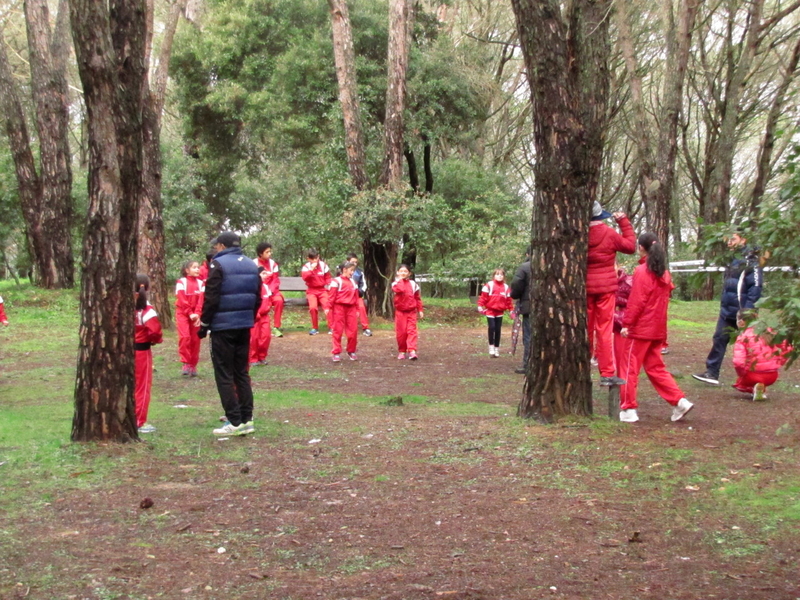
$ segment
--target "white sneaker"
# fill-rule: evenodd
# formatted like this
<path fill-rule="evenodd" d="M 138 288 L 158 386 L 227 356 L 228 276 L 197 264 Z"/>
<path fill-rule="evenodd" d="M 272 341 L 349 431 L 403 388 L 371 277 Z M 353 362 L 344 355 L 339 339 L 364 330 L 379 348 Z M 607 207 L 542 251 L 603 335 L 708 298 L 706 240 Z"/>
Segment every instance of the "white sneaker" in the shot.
<path fill-rule="evenodd" d="M 752 400 L 756 402 L 759 402 L 767 400 L 766 391 L 766 385 L 762 383 L 758 383 L 754 385 L 754 390 Z"/>
<path fill-rule="evenodd" d="M 493 345 L 489 345 L 489 349 L 488 352 L 491 357 L 494 357 L 495 355 L 495 348 Z"/>
<path fill-rule="evenodd" d="M 686 398 L 682 398 L 674 408 L 670 419 L 674 422 L 682 419 L 694 406 L 693 404 L 689 402 Z"/>
<path fill-rule="evenodd" d="M 499 348 L 500 347 L 496 346 L 494 348 L 494 356 L 496 357 L 500 357 L 500 353 Z"/>
<path fill-rule="evenodd" d="M 152 433 L 156 431 L 156 428 L 148 423 L 144 423 L 141 427 L 138 428 L 138 433 Z"/>
<path fill-rule="evenodd" d="M 621 422 L 629 423 L 633 423 L 639 421 L 639 417 L 638 417 L 636 409 L 629 409 L 625 410 L 621 410 L 619 416 Z"/>
<path fill-rule="evenodd" d="M 243 425 L 234 426 L 230 423 L 228 423 L 217 429 L 213 429 L 212 432 L 215 436 L 231 436 L 244 435 L 249 432 L 243 431 Z"/>

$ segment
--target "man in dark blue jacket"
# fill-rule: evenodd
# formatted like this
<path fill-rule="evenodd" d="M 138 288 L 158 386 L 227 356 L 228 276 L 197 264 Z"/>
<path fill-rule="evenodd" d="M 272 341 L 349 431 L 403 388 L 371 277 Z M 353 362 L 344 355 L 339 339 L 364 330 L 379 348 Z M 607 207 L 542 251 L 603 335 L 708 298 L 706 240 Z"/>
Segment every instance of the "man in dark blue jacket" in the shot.
<path fill-rule="evenodd" d="M 530 354 L 531 327 L 530 320 L 530 302 L 531 268 L 530 258 L 531 250 L 531 246 L 528 246 L 526 253 L 526 260 L 518 267 L 510 285 L 510 297 L 517 301 L 517 309 L 522 318 L 523 348 L 523 357 L 522 366 L 515 369 L 515 373 L 522 374 L 526 373 L 528 359 Z"/>
<path fill-rule="evenodd" d="M 719 385 L 719 373 L 732 332 L 738 331 L 737 316 L 740 310 L 754 309 L 761 295 L 763 282 L 763 274 L 756 251 L 746 246 L 746 239 L 740 231 L 732 235 L 727 242 L 728 248 L 737 253 L 725 272 L 722 293 L 720 312 L 712 343 L 712 348 L 706 360 L 706 370 L 702 373 L 691 375 L 696 379 L 714 385 Z"/>
<path fill-rule="evenodd" d="M 261 282 L 256 264 L 242 253 L 240 237 L 232 232 L 222 232 L 211 244 L 216 253 L 210 264 L 202 313 L 200 317 L 200 338 L 211 332 L 211 355 L 217 388 L 228 422 L 212 432 L 216 436 L 245 435 L 254 432 L 253 417 L 253 397 L 248 368 L 250 335 L 261 300 Z"/>

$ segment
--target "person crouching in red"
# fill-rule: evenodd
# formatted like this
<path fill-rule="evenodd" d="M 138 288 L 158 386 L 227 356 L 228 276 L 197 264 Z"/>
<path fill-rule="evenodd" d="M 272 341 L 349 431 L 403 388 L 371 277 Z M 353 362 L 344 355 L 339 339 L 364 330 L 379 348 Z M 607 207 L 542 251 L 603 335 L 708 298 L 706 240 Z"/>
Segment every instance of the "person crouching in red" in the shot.
<path fill-rule="evenodd" d="M 421 320 L 424 316 L 419 284 L 410 279 L 410 271 L 407 265 L 401 264 L 397 271 L 395 280 L 392 285 L 392 290 L 394 294 L 395 320 L 395 330 L 398 349 L 398 359 L 404 359 L 417 360 L 417 345 L 418 341 L 417 314 Z"/>
<path fill-rule="evenodd" d="M 674 288 L 667 266 L 666 251 L 653 233 L 644 233 L 637 239 L 641 263 L 634 271 L 632 287 L 623 319 L 621 334 L 626 339 L 623 354 L 623 364 L 620 370 L 627 382 L 620 387 L 620 421 L 632 423 L 639 420 L 637 396 L 639 373 L 643 367 L 657 393 L 673 407 L 671 421 L 679 421 L 693 408 L 693 404 L 688 401 L 666 367 L 660 351 L 667 337 L 667 313 L 671 293 Z"/>
<path fill-rule="evenodd" d="M 204 293 L 204 281 L 199 277 L 200 267 L 199 262 L 190 260 L 185 263 L 181 272 L 181 278 L 176 281 L 176 323 L 178 334 L 178 348 L 180 361 L 183 363 L 182 372 L 183 377 L 196 377 L 201 345 L 201 340 L 197 334 L 199 326 L 199 317 L 202 312 Z"/>
<path fill-rule="evenodd" d="M 155 427 L 147 423 L 148 412 L 151 396 L 153 373 L 152 345 L 161 343 L 163 339 L 162 328 L 156 312 L 147 300 L 147 295 L 150 285 L 149 279 L 146 275 L 138 274 L 136 280 L 135 303 L 135 336 L 134 340 L 135 356 L 135 411 L 138 429 L 138 433 L 151 433 L 155 431 Z"/>
<path fill-rule="evenodd" d="M 341 274 L 333 279 L 329 286 L 329 294 L 332 318 L 332 362 L 340 362 L 342 348 L 341 343 L 343 332 L 347 339 L 347 353 L 350 360 L 357 360 L 356 352 L 358 337 L 357 333 L 360 297 L 358 288 L 352 278 L 356 265 L 350 262 L 346 262 L 340 266 Z"/>
<path fill-rule="evenodd" d="M 255 323 L 251 331 L 249 362 L 250 366 L 267 364 L 267 359 L 272 336 L 271 326 L 270 311 L 273 307 L 272 300 L 272 292 L 269 283 L 269 271 L 262 266 L 258 266 L 258 272 L 262 282 L 261 302 L 255 318 Z"/>
<path fill-rule="evenodd" d="M 766 388 L 777 381 L 780 369 L 787 361 L 787 356 L 792 350 L 792 346 L 785 341 L 779 344 L 773 344 L 774 332 L 770 329 L 759 335 L 755 331 L 753 327 L 746 327 L 746 319 L 741 310 L 737 316 L 737 324 L 742 332 L 737 338 L 734 347 L 733 363 L 738 377 L 733 387 L 739 391 L 753 395 L 753 401 L 766 401 Z"/>

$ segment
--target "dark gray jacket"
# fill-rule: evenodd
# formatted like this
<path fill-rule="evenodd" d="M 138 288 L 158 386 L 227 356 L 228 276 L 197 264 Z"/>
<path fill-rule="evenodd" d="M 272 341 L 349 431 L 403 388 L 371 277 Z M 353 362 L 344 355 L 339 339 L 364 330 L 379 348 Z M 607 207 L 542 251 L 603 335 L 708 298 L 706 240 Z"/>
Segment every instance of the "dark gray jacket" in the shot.
<path fill-rule="evenodd" d="M 530 293 L 531 271 L 531 266 L 530 259 L 519 266 L 510 285 L 511 291 L 510 295 L 512 299 L 518 300 L 518 310 L 521 315 L 530 315 Z"/>

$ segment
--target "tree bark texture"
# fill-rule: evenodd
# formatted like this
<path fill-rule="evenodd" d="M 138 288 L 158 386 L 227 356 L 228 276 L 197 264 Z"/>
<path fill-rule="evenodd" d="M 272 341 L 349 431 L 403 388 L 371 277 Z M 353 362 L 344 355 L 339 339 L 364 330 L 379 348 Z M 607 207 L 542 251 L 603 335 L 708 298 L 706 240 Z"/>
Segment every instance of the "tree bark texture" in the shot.
<path fill-rule="evenodd" d="M 89 147 L 89 201 L 82 255 L 81 316 L 79 351 L 72 436 L 73 441 L 107 440 L 128 441 L 137 437 L 133 395 L 134 384 L 133 349 L 134 286 L 137 260 L 137 230 L 139 201 L 142 185 L 142 152 L 141 109 L 146 70 L 144 62 L 146 33 L 144 0 L 70 0 L 70 11 L 74 42 L 87 112 Z"/>
<path fill-rule="evenodd" d="M 759 149 L 757 173 L 751 196 L 749 210 L 751 217 L 757 218 L 761 203 L 772 168 L 772 157 L 774 149 L 777 127 L 785 106 L 787 93 L 791 84 L 795 77 L 800 59 L 800 38 L 798 38 L 785 68 L 783 77 L 774 98 L 769 112 L 761 145 Z"/>
<path fill-rule="evenodd" d="M 588 232 L 591 205 L 596 197 L 603 150 L 609 81 L 608 60 L 609 52 L 607 15 L 608 1 L 575 0 L 563 17 L 557 0 L 512 0 L 532 96 L 536 161 L 534 166 L 535 188 L 532 228 L 531 283 L 531 349 L 523 395 L 517 414 L 547 422 L 566 414 L 588 415 L 592 413 L 592 397 L 587 330 L 585 282 Z"/>
<path fill-rule="evenodd" d="M 159 316 L 163 328 L 169 329 L 173 325 L 171 296 L 167 277 L 165 233 L 163 219 L 162 180 L 162 159 L 160 141 L 163 108 L 168 78 L 168 70 L 175 33 L 181 16 L 184 12 L 187 0 L 177 0 L 171 5 L 163 35 L 157 64 L 152 82 L 145 90 L 142 117 L 143 145 L 143 184 L 139 215 L 138 272 L 147 274 L 151 281 L 151 302 Z M 152 21 L 152 1 L 147 4 L 148 22 Z"/>
<path fill-rule="evenodd" d="M 408 67 L 409 47 L 409 11 L 408 0 L 389 0 L 389 24 L 387 89 L 386 96 L 386 109 L 384 121 L 384 156 L 382 168 L 378 183 L 380 187 L 396 188 L 401 183 L 403 171 L 404 125 L 404 114 L 406 98 L 406 76 Z"/>
<path fill-rule="evenodd" d="M 34 100 L 40 155 L 40 173 L 42 188 L 41 208 L 39 217 L 45 242 L 42 255 L 38 257 L 40 284 L 47 288 L 70 288 L 74 286 L 74 264 L 71 233 L 73 219 L 72 178 L 68 140 L 69 130 L 69 104 L 66 66 L 63 55 L 56 58 L 54 51 L 63 51 L 69 31 L 62 27 L 56 27 L 56 36 L 51 35 L 49 11 L 46 0 L 26 0 L 24 4 L 30 57 L 32 91 Z M 67 10 L 66 5 L 60 4 L 60 10 Z"/>
<path fill-rule="evenodd" d="M 647 226 L 668 248 L 672 198 L 674 190 L 678 142 L 678 125 L 682 106 L 684 85 L 693 29 L 699 5 L 698 0 L 681 0 L 677 20 L 672 13 L 672 6 L 668 3 L 664 26 L 666 43 L 664 84 L 657 104 L 659 111 L 652 125 L 647 116 L 642 91 L 642 81 L 638 68 L 629 23 L 629 0 L 621 0 L 617 4 L 617 24 L 619 35 L 619 44 L 626 64 L 635 118 L 633 131 L 639 157 L 639 188 L 647 219 Z M 649 134 L 655 126 L 655 135 Z"/>
<path fill-rule="evenodd" d="M 346 0 L 328 0 L 331 17 L 333 46 L 340 102 L 344 119 L 345 145 L 349 170 L 353 184 L 359 192 L 367 189 L 369 183 L 366 172 L 365 146 L 361 121 L 355 66 L 355 59 L 351 24 Z"/>

